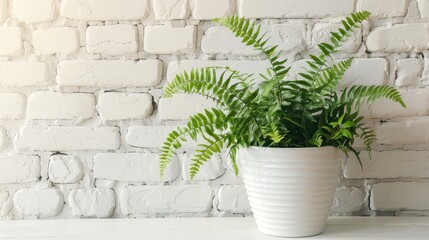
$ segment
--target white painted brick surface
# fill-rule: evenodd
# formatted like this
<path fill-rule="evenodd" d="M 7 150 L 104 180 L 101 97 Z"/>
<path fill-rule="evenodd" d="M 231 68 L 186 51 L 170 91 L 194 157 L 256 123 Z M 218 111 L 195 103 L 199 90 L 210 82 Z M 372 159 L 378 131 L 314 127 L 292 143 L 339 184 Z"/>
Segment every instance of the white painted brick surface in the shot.
<path fill-rule="evenodd" d="M 96 150 L 114 150 L 118 149 L 120 144 L 119 133 L 119 129 L 115 127 L 62 127 L 56 126 L 40 127 L 34 126 L 36 127 L 23 127 L 14 141 L 15 147 L 18 151 L 73 151 Z"/>
<path fill-rule="evenodd" d="M 103 218 L 110 217 L 113 213 L 115 205 L 115 192 L 111 189 L 107 189 L 93 188 L 91 189 L 77 189 L 71 190 L 68 196 L 68 201 L 74 215 L 82 217 L 90 217 Z"/>
<path fill-rule="evenodd" d="M 414 89 L 412 90 L 404 90 L 400 91 L 407 108 L 404 108 L 398 103 L 384 99 L 380 99 L 373 103 L 370 107 L 370 113 L 371 117 L 376 118 L 393 118 L 398 117 L 417 116 L 421 116 L 429 114 L 429 89 Z"/>
<path fill-rule="evenodd" d="M 210 20 L 214 18 L 220 18 L 218 17 L 228 16 L 233 14 L 235 9 L 235 0 L 219 0 L 215 1 L 209 0 L 190 0 L 190 4 L 192 12 L 192 18 L 200 20 Z"/>
<path fill-rule="evenodd" d="M 334 32 L 343 27 L 341 23 L 316 23 L 312 30 L 312 48 L 316 49 L 318 44 L 325 42 L 329 42 L 331 36 L 330 32 Z M 356 30 L 345 42 L 339 49 L 340 52 L 354 53 L 360 48 L 362 41 L 362 30 Z"/>
<path fill-rule="evenodd" d="M 57 13 L 57 8 L 56 1 L 52 0 L 30 0 L 32 1 L 24 0 L 13 0 L 13 14 L 17 19 L 26 23 L 35 23 L 46 22 L 52 20 L 56 17 Z"/>
<path fill-rule="evenodd" d="M 139 119 L 146 118 L 152 114 L 153 108 L 152 96 L 148 94 L 122 93 L 115 93 L 106 93 L 99 96 L 98 104 L 97 108 L 99 113 L 104 119 L 109 120 Z"/>
<path fill-rule="evenodd" d="M 429 129 L 429 119 L 423 118 L 418 120 L 412 119 L 398 120 L 384 123 L 380 126 L 376 126 L 377 142 L 378 144 L 396 145 L 412 144 L 429 143 L 429 132 L 423 129 Z"/>
<path fill-rule="evenodd" d="M 9 200 L 10 196 L 9 192 L 5 191 L 0 191 L 0 216 L 7 216 L 10 211 L 12 207 L 12 205 Z"/>
<path fill-rule="evenodd" d="M 90 53 L 99 53 L 109 55 L 117 55 L 128 54 L 137 52 L 138 48 L 137 37 L 137 32 L 135 27 L 130 25 L 126 25 L 120 24 L 122 25 L 100 26 L 92 26 L 88 27 L 86 33 L 86 37 L 87 51 Z"/>
<path fill-rule="evenodd" d="M 189 17 L 190 11 L 189 4 L 189 0 L 157 0 L 152 2 L 153 6 L 154 13 L 155 19 L 160 20 L 169 20 L 182 19 L 186 19 Z"/>
<path fill-rule="evenodd" d="M 367 151 L 362 151 L 360 155 L 364 171 L 361 170 L 358 160 L 355 156 L 350 156 L 346 163 L 344 173 L 345 177 L 353 179 L 366 178 L 427 178 L 429 175 L 429 170 L 425 167 L 429 160 L 429 151 L 402 150 L 393 150 L 389 151 L 371 151 L 371 159 L 369 156 Z"/>
<path fill-rule="evenodd" d="M 9 142 L 9 138 L 7 133 L 5 129 L 0 127 L 0 150 L 5 148 L 8 144 Z"/>
<path fill-rule="evenodd" d="M 160 25 L 156 26 L 146 26 L 144 34 L 144 50 L 149 53 L 158 54 L 184 54 L 193 52 L 196 46 L 196 31 L 197 31 L 195 26 L 177 27 L 165 26 Z"/>
<path fill-rule="evenodd" d="M 148 0 L 87 0 L 83 1 L 79 0 L 65 0 L 61 2 L 61 8 L 60 12 L 63 17 L 79 20 L 97 21 L 114 20 L 137 20 L 142 19 L 146 17 L 149 10 L 148 7 Z"/>
<path fill-rule="evenodd" d="M 372 30 L 369 34 L 367 38 L 366 44 L 368 52 L 419 52 L 428 49 L 429 45 L 429 24 L 417 23 L 415 24 L 399 24 L 389 27 L 382 27 Z M 418 32 L 420 34 L 414 34 Z"/>
<path fill-rule="evenodd" d="M 422 74 L 422 83 L 425 85 L 429 85 L 429 59 L 427 58 L 425 58 L 424 61 L 424 68 Z"/>
<path fill-rule="evenodd" d="M 8 16 L 8 0 L 0 0 L 0 22 L 3 22 Z"/>
<path fill-rule="evenodd" d="M 429 16 L 429 2 L 426 0 L 417 0 L 419 12 L 420 12 L 420 16 L 423 18 L 428 18 Z"/>
<path fill-rule="evenodd" d="M 133 126 L 128 129 L 126 136 L 126 140 L 128 144 L 135 147 L 150 148 L 161 148 L 162 145 L 168 134 L 176 128 L 175 126 Z"/>
<path fill-rule="evenodd" d="M 218 197 L 219 202 L 217 208 L 222 211 L 230 212 L 235 213 L 250 213 L 250 206 L 247 195 L 244 185 L 227 185 L 225 186 L 221 186 L 219 190 Z"/>
<path fill-rule="evenodd" d="M 119 200 L 121 208 L 121 213 L 129 215 L 153 214 L 190 213 L 196 213 L 207 212 L 211 208 L 212 202 L 212 191 L 210 186 L 206 185 L 191 185 L 187 186 L 128 186 L 120 193 Z"/>
<path fill-rule="evenodd" d="M 4 184 L 7 183 L 13 183 L 34 182 L 38 181 L 41 175 L 40 158 L 37 156 L 15 155 L 5 155 L 0 157 L 0 183 Z"/>
<path fill-rule="evenodd" d="M 370 59 L 358 58 L 353 60 L 353 64 L 346 72 L 344 76 L 342 81 L 340 81 L 340 86 L 359 85 L 382 85 L 386 83 L 388 79 L 388 67 L 389 65 L 387 60 L 383 58 L 372 58 Z M 364 71 L 361 69 L 365 69 Z"/>
<path fill-rule="evenodd" d="M 30 62 L 0 62 L 0 86 L 22 87 L 29 86 L 40 86 L 47 85 L 49 78 L 48 67 L 46 63 Z"/>
<path fill-rule="evenodd" d="M 193 179 L 194 181 L 209 180 L 213 180 L 218 178 L 225 173 L 225 168 L 222 163 L 221 157 L 217 155 L 215 156 L 214 156 L 200 168 L 200 170 Z M 194 154 L 185 153 L 187 154 L 181 154 L 180 158 L 181 160 L 182 168 L 181 166 L 182 172 L 182 177 L 184 180 L 191 181 L 190 176 L 190 168 L 192 163 L 193 155 Z"/>
<path fill-rule="evenodd" d="M 162 120 L 184 120 L 197 113 L 204 111 L 204 109 L 209 109 L 215 107 L 214 102 L 202 96 L 198 95 L 175 94 L 172 98 L 161 98 L 159 102 L 159 115 Z"/>
<path fill-rule="evenodd" d="M 18 211 L 24 215 L 36 216 L 41 217 L 52 217 L 60 214 L 63 208 L 64 204 L 63 195 L 59 190 L 51 188 L 52 189 L 22 189 L 17 191 L 14 196 L 14 204 Z"/>
<path fill-rule="evenodd" d="M 408 59 L 401 59 L 397 61 L 397 67 L 396 74 L 395 85 L 401 87 L 412 85 L 417 85 L 421 79 L 422 71 L 422 65 L 423 65 L 421 60 L 416 58 L 410 58 Z"/>
<path fill-rule="evenodd" d="M 21 94 L 17 93 L 0 93 L 0 119 L 21 119 L 24 117 L 25 113 L 26 101 L 25 97 Z"/>
<path fill-rule="evenodd" d="M 93 116 L 95 109 L 95 100 L 94 95 L 83 93 L 63 93 L 44 91 L 34 92 L 28 97 L 27 118 L 34 119 L 88 119 Z"/>
<path fill-rule="evenodd" d="M 1 41 L 0 48 L 0 56 L 17 56 L 22 55 L 24 50 L 22 42 L 22 37 L 21 28 L 17 27 L 0 27 L 0 37 Z"/>
<path fill-rule="evenodd" d="M 211 54 L 221 54 L 244 55 L 256 55 L 261 54 L 261 51 L 255 49 L 242 43 L 241 39 L 235 37 L 235 34 L 226 28 L 221 26 L 214 26 L 205 31 L 204 35 L 202 38 L 201 48 L 203 52 Z M 264 25 L 260 28 L 262 32 L 266 32 L 271 38 L 267 44 L 270 45 L 277 45 L 279 46 L 278 50 L 282 50 L 286 52 L 290 52 L 294 51 L 297 52 L 304 49 L 306 44 L 306 26 L 303 24 L 276 24 L 272 25 Z"/>
<path fill-rule="evenodd" d="M 69 54 L 76 53 L 80 46 L 78 35 L 75 29 L 66 27 L 59 27 L 43 30 L 37 30 L 33 32 L 33 45 L 35 49 L 36 53 L 41 54 L 57 54 L 55 53 L 64 54 Z"/>
<path fill-rule="evenodd" d="M 264 73 L 269 66 L 269 61 L 262 61 L 242 60 L 236 61 L 238 60 L 215 60 L 217 61 L 209 60 L 184 60 L 182 61 L 171 61 L 168 66 L 167 73 L 167 80 L 172 81 L 177 73 L 179 74 L 185 71 L 189 71 L 195 68 L 200 68 L 212 66 L 226 67 L 230 67 L 231 69 L 239 71 L 244 73 L 253 74 L 256 80 L 262 81 L 258 74 Z"/>
<path fill-rule="evenodd" d="M 382 183 L 374 184 L 371 193 L 371 209 L 374 210 L 386 211 L 393 210 L 429 210 L 429 183 L 409 182 L 392 182 L 390 183 Z"/>
<path fill-rule="evenodd" d="M 162 71 L 162 63 L 158 60 L 145 60 L 134 62 L 135 61 L 112 60 L 76 60 L 74 61 L 64 61 L 59 63 L 57 73 L 58 71 L 57 82 L 61 86 L 73 86 L 96 87 L 119 88 L 123 87 L 136 86 L 140 87 L 154 86 L 158 84 L 160 80 Z"/>
<path fill-rule="evenodd" d="M 386 18 L 387 17 L 402 17 L 406 15 L 407 13 L 408 8 L 409 0 L 358 0 L 357 3 L 357 11 L 362 11 L 364 10 L 369 11 L 376 17 Z"/>
<path fill-rule="evenodd" d="M 286 1 L 280 0 L 266 0 L 262 1 L 256 0 L 238 0 L 238 14 L 248 18 L 319 18 L 333 16 L 338 16 L 348 14 L 354 10 L 354 0 L 324 0 L 323 4 L 320 4 L 319 0 L 290 0 Z"/>
<path fill-rule="evenodd" d="M 132 182 L 151 182 L 172 181 L 176 179 L 179 174 L 179 168 L 177 159 L 173 157 L 173 160 L 165 171 L 163 179 L 161 179 L 159 168 L 159 155 L 150 153 L 103 153 L 95 155 L 94 159 L 94 177 L 98 178 L 121 181 Z"/>
<path fill-rule="evenodd" d="M 55 183 L 64 183 L 66 184 L 71 183 L 75 183 L 81 180 L 84 175 L 84 171 L 82 162 L 73 156 L 69 155 L 57 155 L 50 156 L 49 161 L 48 174 L 49 180 Z"/>
<path fill-rule="evenodd" d="M 365 194 L 361 189 L 353 187 L 341 187 L 336 189 L 334 196 L 334 200 L 331 209 L 332 212 L 340 213 L 353 212 L 359 211 L 363 206 L 364 202 Z"/>

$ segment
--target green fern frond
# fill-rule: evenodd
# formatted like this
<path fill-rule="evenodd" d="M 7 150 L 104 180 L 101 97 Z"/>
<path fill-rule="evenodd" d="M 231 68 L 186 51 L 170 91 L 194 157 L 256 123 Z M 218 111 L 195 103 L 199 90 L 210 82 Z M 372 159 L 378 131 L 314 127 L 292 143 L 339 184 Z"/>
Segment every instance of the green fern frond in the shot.
<path fill-rule="evenodd" d="M 313 88 L 315 92 L 321 92 L 327 90 L 335 90 L 339 82 L 343 77 L 347 70 L 351 67 L 353 60 L 353 58 L 349 58 L 331 66 L 320 72 L 319 76 L 316 78 L 312 85 L 312 89 Z"/>
<path fill-rule="evenodd" d="M 173 156 L 178 149 L 182 148 L 184 142 L 186 142 L 189 137 L 194 140 L 197 140 L 197 135 L 204 133 L 210 133 L 214 136 L 216 134 L 215 130 L 222 131 L 227 127 L 226 115 L 221 111 L 217 109 L 212 109 L 210 110 L 205 110 L 204 113 L 199 113 L 193 116 L 191 116 L 186 126 L 184 127 L 179 127 L 171 132 L 170 133 L 165 140 L 161 149 L 159 166 L 161 175 L 162 177 L 166 168 L 172 160 Z"/>
<path fill-rule="evenodd" d="M 345 88 L 341 96 L 341 102 L 344 103 L 348 102 L 352 103 L 359 110 L 363 103 L 371 103 L 380 98 L 386 98 L 398 103 L 405 108 L 406 106 L 398 90 L 391 86 L 386 85 L 378 86 L 372 85 L 374 86 L 353 86 L 349 88 Z"/>
<path fill-rule="evenodd" d="M 211 159 L 212 156 L 217 153 L 221 153 L 223 145 L 224 145 L 226 137 L 222 135 L 220 136 L 219 136 L 215 134 L 209 136 L 212 138 L 206 138 L 207 143 L 203 144 L 199 144 L 198 147 L 195 152 L 196 152 L 191 161 L 192 161 L 190 168 L 190 177 L 192 181 L 196 175 L 199 171 L 202 165 Z"/>

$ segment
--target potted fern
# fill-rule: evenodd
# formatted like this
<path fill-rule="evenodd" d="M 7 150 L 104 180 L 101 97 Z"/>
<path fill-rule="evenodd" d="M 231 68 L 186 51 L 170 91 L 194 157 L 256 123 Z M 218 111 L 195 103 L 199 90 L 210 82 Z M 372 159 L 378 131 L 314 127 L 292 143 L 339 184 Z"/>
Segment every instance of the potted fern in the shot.
<path fill-rule="evenodd" d="M 361 27 L 361 23 L 370 17 L 370 12 L 363 11 L 351 14 L 342 21 L 343 27 L 331 33 L 330 42 L 318 44 L 320 55 L 309 55 L 308 66 L 299 75 L 299 79 L 286 79 L 289 69 L 285 65 L 286 60 L 281 58 L 281 52 L 277 50 L 277 46 L 267 46 L 268 38 L 260 32 L 260 25 L 236 16 L 220 18 L 213 20 L 229 29 L 247 45 L 261 51 L 271 64 L 266 73 L 261 74 L 263 81 L 256 86 L 252 75 L 236 71 L 226 67 L 209 67 L 193 70 L 179 74 L 165 87 L 163 98 L 169 98 L 179 92 L 203 95 L 217 103 L 217 107 L 192 116 L 186 126 L 178 128 L 169 134 L 161 150 L 160 159 L 161 176 L 175 153 L 187 139 L 196 140 L 199 135 L 206 141 L 199 145 L 193 158 L 190 171 L 191 179 L 197 174 L 201 166 L 214 155 L 227 148 L 235 173 L 238 174 L 237 157 L 242 162 L 244 183 L 259 231 L 266 234 L 285 237 L 299 237 L 315 235 L 323 232 L 333 198 L 340 167 L 340 152 L 359 154 L 353 146 L 356 137 L 361 138 L 368 151 L 375 138 L 373 131 L 365 126 L 359 113 L 362 104 L 381 98 L 386 98 L 405 106 L 399 92 L 391 86 L 354 86 L 338 91 L 337 85 L 353 62 L 352 57 L 335 63 L 331 57 L 354 30 Z"/>

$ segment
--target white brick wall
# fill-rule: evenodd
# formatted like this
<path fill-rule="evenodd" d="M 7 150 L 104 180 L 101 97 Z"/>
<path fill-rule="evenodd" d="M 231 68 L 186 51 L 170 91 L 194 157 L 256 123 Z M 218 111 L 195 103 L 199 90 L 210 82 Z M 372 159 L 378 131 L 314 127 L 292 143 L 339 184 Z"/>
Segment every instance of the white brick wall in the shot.
<path fill-rule="evenodd" d="M 88 119 L 93 116 L 95 108 L 95 100 L 93 94 L 77 93 L 63 93 L 44 91 L 34 92 L 28 97 L 27 118 L 34 119 Z"/>
<path fill-rule="evenodd" d="M 23 51 L 22 38 L 21 28 L 17 27 L 0 27 L 0 38 L 2 41 L 0 47 L 0 55 L 3 56 L 17 56 L 22 55 Z"/>
<path fill-rule="evenodd" d="M 144 34 L 144 50 L 149 53 L 158 54 L 184 54 L 193 52 L 196 46 L 196 26 L 177 27 L 165 26 L 160 25 L 158 26 L 146 26 Z"/>
<path fill-rule="evenodd" d="M 16 18 L 20 21 L 27 23 L 37 23 L 51 21 L 56 17 L 57 11 L 56 1 L 52 0 L 34 0 L 30 1 L 24 0 L 13 0 L 13 13 Z"/>
<path fill-rule="evenodd" d="M 119 93 L 105 93 L 99 96 L 98 105 L 98 112 L 104 119 L 109 120 L 142 119 L 140 118 L 145 118 L 151 115 L 153 110 L 152 96 L 148 94 Z"/>
<path fill-rule="evenodd" d="M 137 40 L 137 32 L 135 27 L 128 25 L 112 25 L 110 26 L 92 26 L 88 27 L 86 33 L 86 37 L 87 51 L 90 53 L 97 53 L 109 55 L 117 55 L 128 54 L 137 52 L 138 45 Z"/>
<path fill-rule="evenodd" d="M 33 45 L 37 54 L 57 54 L 55 53 L 64 54 L 69 54 L 76 53 L 79 49 L 80 45 L 78 35 L 76 31 L 72 28 L 62 27 L 58 27 L 45 30 L 36 30 L 33 34 Z"/>
<path fill-rule="evenodd" d="M 362 113 L 378 135 L 371 160 L 364 150 L 361 156 L 364 172 L 353 155 L 346 161 L 332 207 L 332 215 L 378 215 L 400 214 L 404 210 L 414 210 L 406 214 L 427 215 L 429 208 L 426 194 L 429 156 L 429 0 L 60 0 L 0 0 L 0 219 L 54 218 L 208 216 L 251 215 L 242 180 L 232 174 L 226 153 L 215 157 L 204 166 L 192 183 L 189 178 L 190 158 L 198 142 L 189 140 L 177 154 L 161 180 L 158 167 L 158 154 L 167 134 L 179 125 L 183 126 L 191 115 L 216 105 L 202 96 L 179 94 L 170 99 L 161 98 L 163 87 L 178 73 L 194 68 L 210 66 L 227 66 L 233 69 L 253 74 L 257 83 L 262 80 L 259 76 L 270 64 L 259 52 L 244 46 L 228 30 L 210 21 L 211 18 L 237 14 L 262 23 L 262 31 L 268 31 L 269 44 L 277 44 L 289 60 L 287 65 L 292 67 L 288 77 L 295 79 L 317 44 L 328 39 L 329 33 L 339 27 L 341 17 L 353 11 L 366 9 L 373 12 L 374 17 L 352 36 L 334 57 L 334 61 L 354 56 L 354 63 L 340 83 L 342 88 L 355 84 L 396 86 L 400 91 L 409 108 L 405 109 L 384 99 L 366 107 Z M 362 150 L 362 143 L 357 143 L 358 150 Z"/>

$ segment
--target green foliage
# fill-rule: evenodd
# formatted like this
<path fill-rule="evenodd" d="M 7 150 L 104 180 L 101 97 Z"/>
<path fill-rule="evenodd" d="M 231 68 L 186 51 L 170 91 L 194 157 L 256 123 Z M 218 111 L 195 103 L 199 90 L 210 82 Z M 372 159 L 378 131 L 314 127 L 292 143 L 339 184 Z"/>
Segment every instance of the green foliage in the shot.
<path fill-rule="evenodd" d="M 352 147 L 356 136 L 361 138 L 367 150 L 371 150 L 371 145 L 376 138 L 372 130 L 363 124 L 363 117 L 359 116 L 359 110 L 364 103 L 370 103 L 380 98 L 386 98 L 405 106 L 399 92 L 391 86 L 353 86 L 338 93 L 337 85 L 353 62 L 352 58 L 337 62 L 333 60 L 332 56 L 351 33 L 370 17 L 370 13 L 365 11 L 352 14 L 342 21 L 343 27 L 331 33 L 330 42 L 318 44 L 320 55 L 311 55 L 304 70 L 297 79 L 286 79 L 289 69 L 285 65 L 287 60 L 282 58 L 277 46 L 268 46 L 269 38 L 260 32 L 261 26 L 248 20 L 234 16 L 214 20 L 231 30 L 246 45 L 262 51 L 271 65 L 266 72 L 260 74 L 263 81 L 256 86 L 252 75 L 238 72 L 227 67 L 206 67 L 179 74 L 165 88 L 163 97 L 168 98 L 179 92 L 202 95 L 216 102 L 218 107 L 192 116 L 186 126 L 171 132 L 165 141 L 160 154 L 161 175 L 177 150 L 181 148 L 183 143 L 189 139 L 197 140 L 197 136 L 205 142 L 199 145 L 193 158 L 190 171 L 191 179 L 197 174 L 201 166 L 215 154 L 220 153 L 224 148 L 228 150 L 235 172 L 237 173 L 236 155 L 239 148 L 246 148 L 250 146 L 283 147 L 312 147 L 331 146 L 338 147 L 346 153 L 351 152 L 359 156 L 357 150 Z"/>

